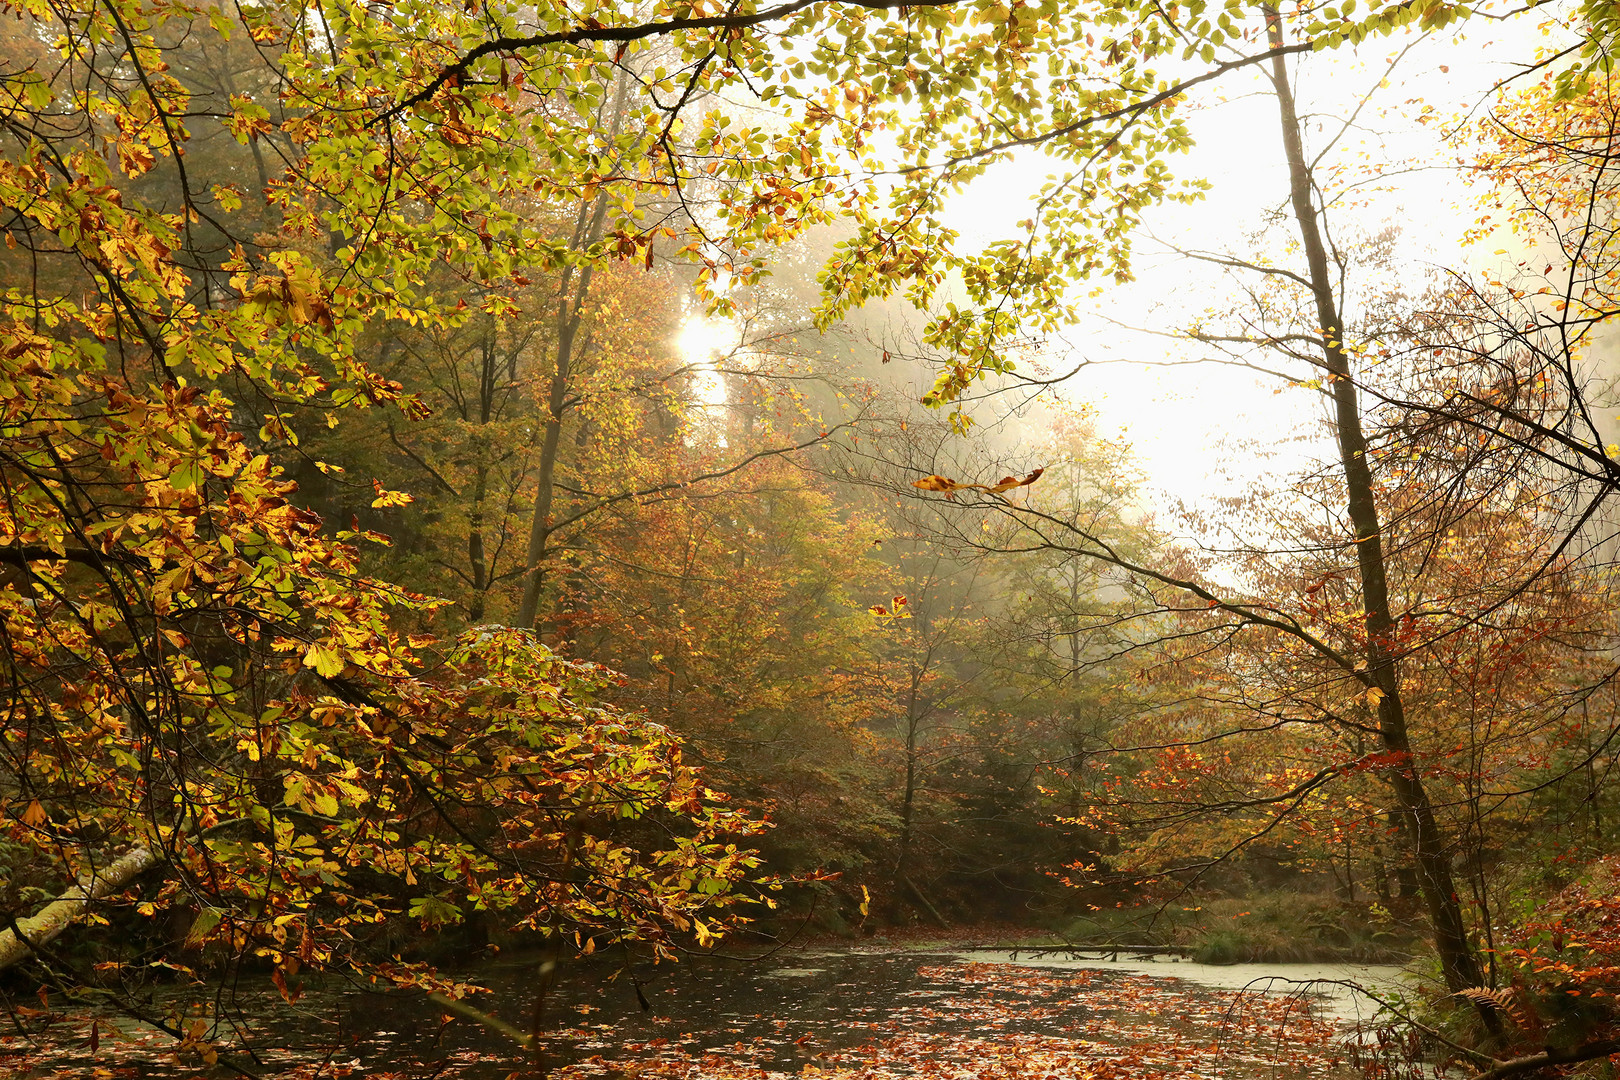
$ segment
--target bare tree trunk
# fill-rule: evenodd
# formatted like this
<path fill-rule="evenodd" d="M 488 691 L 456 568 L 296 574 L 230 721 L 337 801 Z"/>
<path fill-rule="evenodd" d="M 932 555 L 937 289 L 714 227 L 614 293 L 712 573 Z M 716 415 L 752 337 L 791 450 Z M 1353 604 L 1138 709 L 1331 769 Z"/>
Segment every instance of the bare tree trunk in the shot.
<path fill-rule="evenodd" d="M 564 414 L 572 384 L 576 342 L 584 305 L 588 298 L 593 269 L 589 263 L 576 274 L 572 267 L 565 270 L 559 287 L 555 361 L 547 399 L 547 414 L 543 431 L 537 491 L 525 559 L 524 591 L 516 622 L 520 628 L 535 629 L 539 620 L 540 603 L 545 581 L 545 555 L 551 536 L 551 514 L 554 497 L 555 475 Z M 582 251 L 599 242 L 604 234 L 608 204 L 607 190 L 599 189 L 594 201 L 581 204 L 570 249 Z M 627 103 L 628 80 L 621 74 L 616 89 L 609 141 L 617 140 Z"/>
<path fill-rule="evenodd" d="M 908 880 L 911 848 L 913 835 L 917 769 L 917 747 L 920 719 L 918 707 L 918 691 L 922 673 L 916 665 L 911 665 L 910 684 L 907 703 L 905 746 L 905 776 L 901 815 L 901 826 L 897 864 L 897 877 L 903 882 Z"/>
<path fill-rule="evenodd" d="M 483 533 L 485 504 L 487 497 L 488 466 L 483 460 L 476 466 L 468 528 L 468 557 L 472 575 L 473 594 L 469 603 L 469 616 L 472 623 L 480 622 L 484 617 L 489 580 Z"/>
<path fill-rule="evenodd" d="M 1381 524 L 1349 356 L 1343 345 L 1343 325 L 1326 249 L 1312 195 L 1312 180 L 1300 133 L 1300 124 L 1285 61 L 1280 51 L 1273 58 L 1272 81 L 1279 106 L 1283 143 L 1289 168 L 1291 205 L 1308 262 L 1310 284 L 1320 327 L 1323 364 L 1331 385 L 1340 460 L 1345 479 L 1349 514 L 1354 532 L 1365 622 L 1364 653 L 1369 692 L 1376 697 L 1380 739 L 1385 750 L 1398 757 L 1391 781 L 1400 809 L 1407 820 L 1420 884 L 1446 986 L 1453 992 L 1482 984 L 1480 961 L 1471 947 L 1451 869 L 1448 848 L 1414 759 L 1393 645 L 1396 627 L 1390 610 Z M 1278 51 L 1283 45 L 1280 21 L 1273 8 L 1265 9 L 1271 46 Z"/>
<path fill-rule="evenodd" d="M 485 613 L 487 592 L 490 586 L 484 535 L 485 513 L 489 467 L 488 458 L 490 451 L 487 441 L 481 439 L 478 444 L 478 459 L 475 466 L 471 508 L 469 514 L 467 545 L 473 592 L 469 605 L 469 616 L 474 623 L 481 621 Z M 479 383 L 479 403 L 478 422 L 481 427 L 490 424 L 493 415 L 497 373 L 496 338 L 497 329 L 493 319 L 480 344 L 481 361 Z"/>

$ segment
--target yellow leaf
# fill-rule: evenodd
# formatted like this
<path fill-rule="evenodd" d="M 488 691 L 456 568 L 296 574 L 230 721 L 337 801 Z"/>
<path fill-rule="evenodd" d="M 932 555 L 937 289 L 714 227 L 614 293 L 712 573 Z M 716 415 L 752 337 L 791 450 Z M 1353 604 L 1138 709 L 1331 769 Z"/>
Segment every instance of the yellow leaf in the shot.
<path fill-rule="evenodd" d="M 342 672 L 345 665 L 342 655 L 336 650 L 320 643 L 312 643 L 306 651 L 303 658 L 304 665 L 312 668 L 323 677 L 334 677 Z"/>
<path fill-rule="evenodd" d="M 407 505 L 413 501 L 413 497 L 407 493 L 385 489 L 379 481 L 374 479 L 373 484 L 377 496 L 371 504 L 373 508 L 400 506 Z"/>

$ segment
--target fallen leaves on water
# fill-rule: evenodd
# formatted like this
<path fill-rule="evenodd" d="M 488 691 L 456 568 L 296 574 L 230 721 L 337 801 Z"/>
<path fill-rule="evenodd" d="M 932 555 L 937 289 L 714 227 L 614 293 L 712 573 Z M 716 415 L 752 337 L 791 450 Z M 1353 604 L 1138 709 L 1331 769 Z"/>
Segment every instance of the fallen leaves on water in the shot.
<path fill-rule="evenodd" d="M 1205 989 L 1173 979 L 1093 970 L 1047 970 L 999 964 L 922 965 L 918 972 L 951 991 L 928 1004 L 902 1005 L 877 1022 L 863 1024 L 838 1019 L 827 1026 L 847 1032 L 863 1028 L 870 1038 L 850 1048 L 820 1050 L 788 1069 L 780 1059 L 788 1046 L 813 1050 L 821 1041 L 798 1033 L 799 1024 L 775 1022 L 780 1034 L 716 1047 L 713 1039 L 635 1043 L 552 1072 L 554 1080 L 595 1080 L 632 1075 L 642 1080 L 757 1080 L 794 1074 L 817 1080 L 883 1080 L 919 1076 L 935 1080 L 1221 1080 L 1279 1075 L 1299 1079 L 1343 1075 L 1337 1028 L 1319 1018 L 1301 997 Z"/>
<path fill-rule="evenodd" d="M 1172 978 L 1098 969 L 1048 969 L 996 963 L 946 963 L 916 960 L 917 986 L 884 1002 L 835 1002 L 816 1019 L 736 1013 L 695 1034 L 667 1017 L 649 1021 L 666 1032 L 648 1040 L 630 1037 L 632 1021 L 579 1024 L 552 1034 L 545 1052 L 552 1080 L 895 1080 L 1241 1080 L 1280 1077 L 1321 1080 L 1350 1075 L 1337 1028 L 1321 1019 L 1307 997 L 1211 989 Z M 0 1036 L 0 1072 L 42 1080 L 88 1077 L 92 1068 L 111 1078 L 197 1075 L 169 1059 L 165 1069 L 157 1042 L 123 1037 L 113 1046 L 102 1035 L 98 1054 L 86 1037 L 94 1020 L 87 1015 L 80 1030 L 68 1019 L 29 1040 Z M 533 1065 L 532 1058 L 497 1046 L 477 1027 L 458 1021 L 444 1029 L 432 1070 L 440 1080 L 500 1080 Z M 322 1066 L 290 1061 L 264 1073 L 288 1080 L 350 1076 L 381 1080 L 420 1076 L 425 1063 L 374 1056 L 386 1040 L 352 1046 Z"/>

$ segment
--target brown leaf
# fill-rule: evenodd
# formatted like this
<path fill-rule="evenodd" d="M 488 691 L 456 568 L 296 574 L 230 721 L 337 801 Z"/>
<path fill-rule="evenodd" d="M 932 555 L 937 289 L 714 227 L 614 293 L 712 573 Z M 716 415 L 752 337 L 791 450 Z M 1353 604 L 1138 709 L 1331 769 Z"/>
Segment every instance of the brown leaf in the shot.
<path fill-rule="evenodd" d="M 949 498 L 955 491 L 971 489 L 997 494 L 1020 487 L 1032 484 L 1043 474 L 1044 469 L 1037 468 L 1021 479 L 1010 476 L 1004 477 L 994 485 L 958 483 L 938 475 L 931 475 L 921 480 L 914 482 L 913 486 L 926 491 L 940 491 L 946 493 Z"/>
<path fill-rule="evenodd" d="M 1009 476 L 1003 478 L 995 484 L 986 486 L 980 485 L 973 485 L 989 492 L 997 494 L 1034 483 L 1043 473 L 1044 469 L 1035 469 L 1023 479 L 1019 479 Z"/>

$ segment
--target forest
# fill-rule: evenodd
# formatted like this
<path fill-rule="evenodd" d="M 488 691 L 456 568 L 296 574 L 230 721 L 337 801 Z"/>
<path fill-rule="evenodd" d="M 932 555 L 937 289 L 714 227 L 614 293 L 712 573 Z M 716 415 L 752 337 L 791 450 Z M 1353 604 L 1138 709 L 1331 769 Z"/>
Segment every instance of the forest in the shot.
<path fill-rule="evenodd" d="M 1620 102 L 1610 77 L 1620 13 L 1610 0 L 367 0 L 6 0 L 0 47 L 0 783 L 0 1073 L 15 1077 L 395 1075 L 333 1053 L 275 1064 L 242 1034 L 359 992 L 423 1004 L 532 1049 L 560 1019 L 547 995 L 574 971 L 639 981 L 682 965 L 812 940 L 839 949 L 925 938 L 1184 955 L 1204 963 L 1405 963 L 1410 974 L 1351 1051 L 1280 1075 L 1613 1077 L 1620 1062 L 1620 412 Z M 1012 1080 L 1261 1075 L 1154 1028 L 1132 1054 L 1080 1060 L 1054 1043 L 995 1042 L 983 1028 L 975 1076 Z M 1102 975 L 1064 984 L 971 969 L 981 991 L 1060 1004 L 1085 991 L 1134 1022 L 1158 1014 Z M 898 1075 L 936 1074 L 965 1047 L 922 1042 Z M 527 974 L 499 994 L 479 972 L 498 955 Z M 1297 1019 L 1298 1047 L 1333 1042 L 1318 1020 Z M 167 1055 L 136 1060 L 137 1028 Z M 540 1058 L 489 1075 L 546 1075 Z"/>

